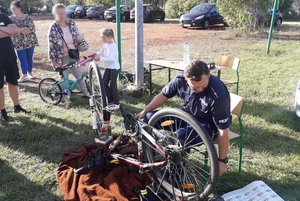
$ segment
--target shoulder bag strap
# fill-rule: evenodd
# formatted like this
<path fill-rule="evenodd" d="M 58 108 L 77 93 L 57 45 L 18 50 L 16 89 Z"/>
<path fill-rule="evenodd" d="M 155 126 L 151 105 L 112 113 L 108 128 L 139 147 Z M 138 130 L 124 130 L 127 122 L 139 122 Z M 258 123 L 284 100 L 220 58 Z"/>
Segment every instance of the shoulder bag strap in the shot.
<path fill-rule="evenodd" d="M 65 40 L 64 39 L 63 35 L 62 34 L 57 26 L 56 22 L 55 25 L 55 26 L 61 36 L 63 41 L 65 44 L 67 49 L 69 50 L 69 48 Z"/>

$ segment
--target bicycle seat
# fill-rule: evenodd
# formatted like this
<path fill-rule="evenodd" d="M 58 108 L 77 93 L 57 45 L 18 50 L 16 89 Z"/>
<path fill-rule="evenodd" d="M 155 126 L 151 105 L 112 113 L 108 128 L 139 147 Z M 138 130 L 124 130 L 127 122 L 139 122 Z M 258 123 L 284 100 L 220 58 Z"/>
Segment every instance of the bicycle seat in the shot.
<path fill-rule="evenodd" d="M 57 72 L 63 72 L 63 71 L 68 69 L 69 68 L 65 68 L 59 67 L 54 70 Z"/>

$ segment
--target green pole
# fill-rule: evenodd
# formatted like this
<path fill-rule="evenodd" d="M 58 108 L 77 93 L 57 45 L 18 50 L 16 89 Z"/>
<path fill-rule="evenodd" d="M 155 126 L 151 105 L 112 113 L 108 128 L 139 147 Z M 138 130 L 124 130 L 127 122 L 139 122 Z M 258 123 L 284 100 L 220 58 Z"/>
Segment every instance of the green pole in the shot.
<path fill-rule="evenodd" d="M 271 41 L 273 32 L 274 25 L 276 13 L 276 8 L 277 8 L 279 4 L 279 0 L 275 0 L 273 9 L 272 18 L 271 22 L 269 35 L 267 49 L 267 54 L 269 54 L 270 50 Z"/>
<path fill-rule="evenodd" d="M 120 70 L 119 75 L 119 79 L 120 81 L 122 77 L 121 75 L 122 67 L 122 63 L 121 46 L 121 15 L 120 10 L 121 12 L 120 7 L 120 0 L 116 0 L 116 15 L 117 31 L 117 41 L 119 57 Z"/>

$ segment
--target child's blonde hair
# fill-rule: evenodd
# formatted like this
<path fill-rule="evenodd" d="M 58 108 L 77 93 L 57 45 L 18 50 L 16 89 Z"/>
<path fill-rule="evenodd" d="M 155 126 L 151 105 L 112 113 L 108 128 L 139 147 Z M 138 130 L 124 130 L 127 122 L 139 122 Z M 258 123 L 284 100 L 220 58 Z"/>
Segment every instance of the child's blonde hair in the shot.
<path fill-rule="evenodd" d="M 101 31 L 101 35 L 103 35 L 107 37 L 112 37 L 115 43 L 115 39 L 114 32 L 112 29 L 104 29 Z"/>

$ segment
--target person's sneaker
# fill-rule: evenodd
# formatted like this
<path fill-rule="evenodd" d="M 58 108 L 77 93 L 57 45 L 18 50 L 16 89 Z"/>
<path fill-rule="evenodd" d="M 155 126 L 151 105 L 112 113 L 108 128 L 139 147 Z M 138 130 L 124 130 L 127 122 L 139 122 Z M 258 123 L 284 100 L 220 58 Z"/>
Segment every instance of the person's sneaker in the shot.
<path fill-rule="evenodd" d="M 14 106 L 14 112 L 17 113 L 22 113 L 29 114 L 32 112 L 24 109 L 19 105 L 16 106 Z"/>
<path fill-rule="evenodd" d="M 29 81 L 29 77 L 27 76 L 28 77 L 20 78 L 18 81 L 18 83 L 21 83 Z"/>
<path fill-rule="evenodd" d="M 85 99 L 90 99 L 90 96 L 86 95 L 83 95 L 82 98 Z"/>
<path fill-rule="evenodd" d="M 7 113 L 5 109 L 3 109 L 2 111 L 1 109 L 0 116 L 0 121 L 8 121 L 8 118 Z"/>
<path fill-rule="evenodd" d="M 28 74 L 28 78 L 30 79 L 34 79 L 35 78 L 32 74 Z"/>

